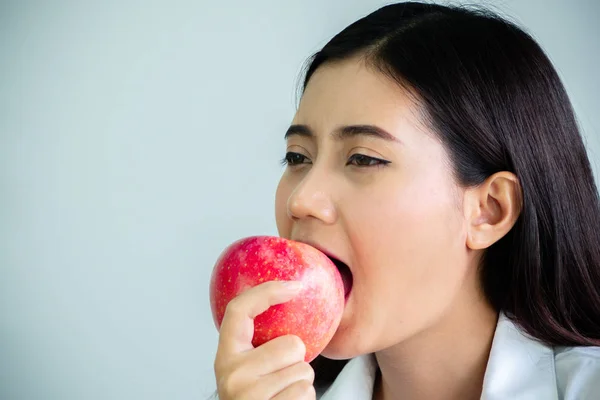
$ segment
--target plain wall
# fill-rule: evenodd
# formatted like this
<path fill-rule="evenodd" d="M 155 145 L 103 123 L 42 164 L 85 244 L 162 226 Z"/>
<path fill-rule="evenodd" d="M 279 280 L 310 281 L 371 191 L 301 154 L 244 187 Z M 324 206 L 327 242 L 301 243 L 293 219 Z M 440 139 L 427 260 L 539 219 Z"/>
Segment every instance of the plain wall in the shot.
<path fill-rule="evenodd" d="M 373 0 L 321 0 L 62 2 L 17 1 L 0 3 L 0 394 L 1 400 L 202 399 L 215 389 L 212 365 L 218 339 L 208 304 L 208 283 L 212 266 L 220 251 L 233 240 L 252 234 L 276 234 L 273 206 L 275 188 L 282 170 L 279 162 L 284 150 L 283 134 L 294 114 L 297 77 L 306 58 L 347 24 L 385 3 Z M 552 58 L 566 84 L 587 139 L 597 177 L 600 157 L 600 66 L 600 2 L 593 0 L 509 0 L 487 3 L 507 11 L 537 37 Z"/>

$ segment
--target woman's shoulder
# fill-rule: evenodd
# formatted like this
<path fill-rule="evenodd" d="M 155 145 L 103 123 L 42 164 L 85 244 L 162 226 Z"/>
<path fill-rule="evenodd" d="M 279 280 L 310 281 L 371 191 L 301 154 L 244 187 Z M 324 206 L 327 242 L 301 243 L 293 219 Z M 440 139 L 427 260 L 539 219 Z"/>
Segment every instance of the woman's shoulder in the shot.
<path fill-rule="evenodd" d="M 600 394 L 600 347 L 594 346 L 579 346 L 575 347 L 554 347 L 555 359 L 556 383 L 559 392 L 565 400 L 572 399 L 588 399 L 597 398 Z"/>

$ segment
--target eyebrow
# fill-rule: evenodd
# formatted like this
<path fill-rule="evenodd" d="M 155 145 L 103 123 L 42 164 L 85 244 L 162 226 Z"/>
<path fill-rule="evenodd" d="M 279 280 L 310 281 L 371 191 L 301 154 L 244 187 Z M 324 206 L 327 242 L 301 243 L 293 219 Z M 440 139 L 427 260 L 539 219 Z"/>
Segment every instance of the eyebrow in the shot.
<path fill-rule="evenodd" d="M 382 128 L 372 125 L 350 125 L 338 128 L 331 134 L 336 138 L 341 139 L 345 139 L 358 136 L 366 136 L 379 138 L 388 141 L 399 142 L 399 139 Z M 287 139 L 292 136 L 296 135 L 304 137 L 313 137 L 315 136 L 311 129 L 306 125 L 291 125 L 288 129 L 284 137 Z"/>

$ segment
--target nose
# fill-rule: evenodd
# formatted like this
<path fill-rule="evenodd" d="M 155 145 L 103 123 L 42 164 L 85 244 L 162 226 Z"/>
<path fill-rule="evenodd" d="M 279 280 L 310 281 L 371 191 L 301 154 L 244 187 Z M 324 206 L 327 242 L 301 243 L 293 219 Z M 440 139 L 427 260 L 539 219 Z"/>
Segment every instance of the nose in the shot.
<path fill-rule="evenodd" d="M 288 216 L 294 220 L 313 218 L 321 221 L 326 224 L 334 224 L 337 218 L 335 207 L 331 197 L 332 183 L 331 179 L 327 179 L 326 173 L 321 172 L 313 167 L 302 179 L 295 188 L 288 199 L 287 206 Z"/>

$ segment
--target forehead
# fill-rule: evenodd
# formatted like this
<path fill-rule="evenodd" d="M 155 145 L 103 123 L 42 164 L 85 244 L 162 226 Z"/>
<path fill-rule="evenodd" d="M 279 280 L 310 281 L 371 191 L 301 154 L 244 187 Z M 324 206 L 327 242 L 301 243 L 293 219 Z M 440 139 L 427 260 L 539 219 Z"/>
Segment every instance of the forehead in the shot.
<path fill-rule="evenodd" d="M 293 123 L 298 124 L 309 124 L 317 130 L 324 130 L 329 131 L 340 125 L 367 124 L 376 124 L 389 131 L 396 131 L 399 125 L 417 125 L 417 107 L 413 97 L 395 81 L 370 66 L 361 58 L 353 58 L 346 60 L 322 65 L 315 72 L 309 82 L 303 95 Z"/>

